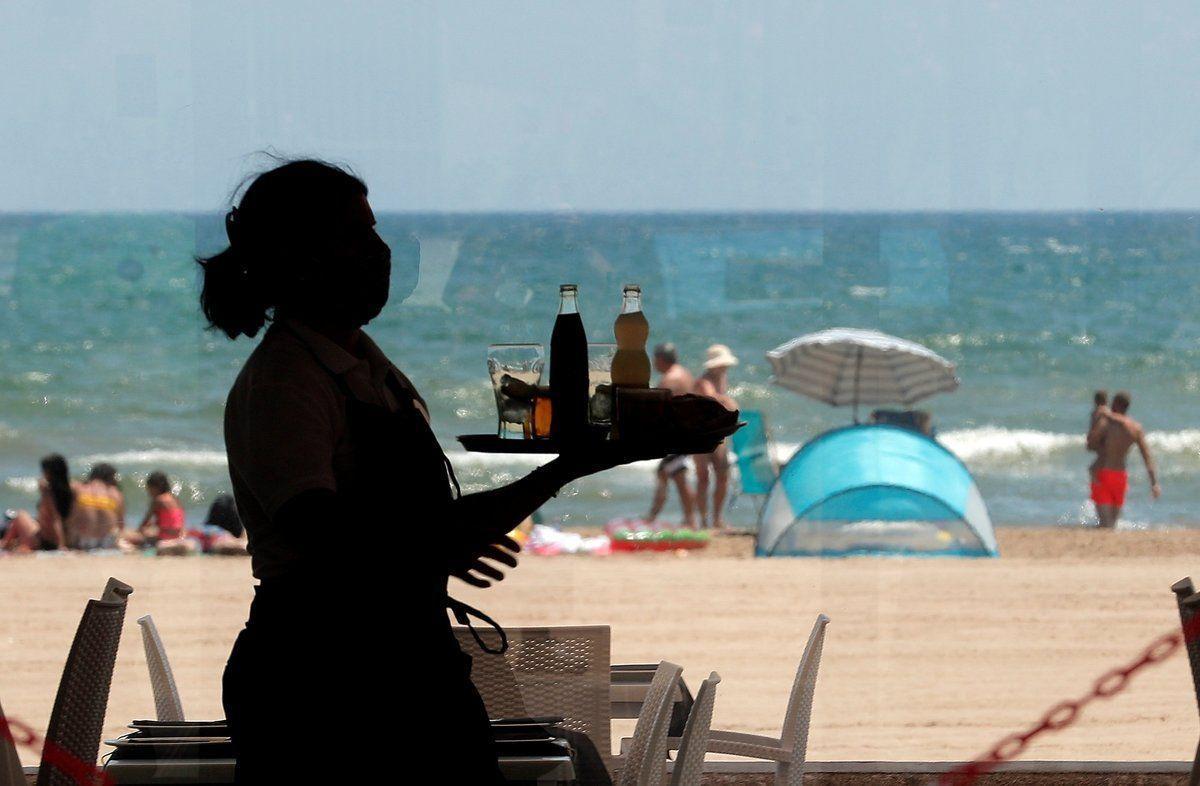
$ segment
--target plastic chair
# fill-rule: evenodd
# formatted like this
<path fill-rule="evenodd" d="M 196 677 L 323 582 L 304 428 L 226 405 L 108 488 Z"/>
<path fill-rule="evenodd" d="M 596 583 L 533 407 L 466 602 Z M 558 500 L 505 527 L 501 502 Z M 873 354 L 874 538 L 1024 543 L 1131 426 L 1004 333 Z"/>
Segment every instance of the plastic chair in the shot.
<path fill-rule="evenodd" d="M 27 781 L 24 775 L 19 756 L 14 743 L 11 730 L 7 728 L 6 717 L 1 706 L 0 709 L 0 786 L 27 786 Z"/>
<path fill-rule="evenodd" d="M 163 643 L 151 616 L 147 614 L 136 621 L 141 628 L 142 639 L 154 698 L 157 721 L 183 721 L 185 717 L 181 699 Z"/>
<path fill-rule="evenodd" d="M 722 680 L 716 672 L 712 672 L 709 677 L 701 684 L 687 721 L 681 740 L 670 779 L 670 786 L 693 786 L 701 783 L 706 750 L 708 745 L 717 685 Z"/>
<path fill-rule="evenodd" d="M 830 620 L 828 616 L 821 614 L 816 619 L 803 653 L 793 684 L 780 736 L 776 738 L 721 730 L 710 731 L 707 751 L 712 752 L 775 761 L 776 765 L 774 783 L 778 786 L 798 786 L 803 783 L 803 773 L 811 711 L 826 627 Z"/>
<path fill-rule="evenodd" d="M 1175 594 L 1195 693 L 1197 698 L 1198 708 L 1200 708 L 1200 642 L 1198 638 L 1200 622 L 1197 617 L 1200 612 L 1200 595 L 1196 594 L 1191 577 L 1185 577 L 1171 586 L 1171 590 Z M 1200 743 L 1198 743 L 1189 778 L 1189 786 L 1200 786 Z"/>
<path fill-rule="evenodd" d="M 739 418 L 747 424 L 731 436 L 731 446 L 736 458 L 739 474 L 740 495 L 757 497 L 755 503 L 756 521 L 779 474 L 764 415 L 757 410 L 741 410 Z M 729 504 L 737 502 L 735 497 Z"/>
<path fill-rule="evenodd" d="M 662 660 L 657 668 L 636 723 L 634 734 L 627 753 L 623 757 L 618 784 L 622 786 L 661 786 L 666 770 L 667 748 L 667 733 L 674 690 L 682 672 L 681 666 Z"/>
<path fill-rule="evenodd" d="M 468 628 L 454 627 L 461 648 L 473 658 L 471 679 L 481 696 L 490 717 L 564 717 L 561 727 L 569 733 L 584 736 L 595 749 L 595 755 L 581 755 L 575 766 L 582 782 L 605 782 L 612 767 L 611 736 L 610 664 L 611 659 L 610 630 L 609 626 L 507 627 L 508 649 L 502 656 L 481 651 Z M 495 649 L 499 644 L 499 633 L 483 627 L 477 632 L 489 647 Z"/>
<path fill-rule="evenodd" d="M 42 759 L 38 769 L 37 786 L 74 786 L 80 781 L 68 770 L 73 762 L 91 765 L 97 761 L 113 671 L 129 594 L 133 591 L 132 587 L 110 577 L 101 600 L 88 600 L 66 661 L 46 733 Z"/>

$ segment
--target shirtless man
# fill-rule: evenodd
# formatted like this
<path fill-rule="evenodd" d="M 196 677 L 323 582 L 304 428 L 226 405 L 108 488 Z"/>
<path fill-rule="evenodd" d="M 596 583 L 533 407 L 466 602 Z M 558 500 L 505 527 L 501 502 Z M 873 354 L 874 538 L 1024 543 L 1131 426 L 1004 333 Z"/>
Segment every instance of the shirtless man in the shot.
<path fill-rule="evenodd" d="M 687 457 L 683 455 L 668 455 L 659 463 L 656 475 L 656 486 L 651 508 L 645 519 L 650 522 L 654 522 L 665 504 L 668 494 L 668 481 L 674 481 L 679 495 L 686 526 L 695 529 L 695 498 L 687 482 Z M 678 362 L 677 351 L 672 343 L 664 343 L 657 346 L 654 351 L 654 367 L 660 375 L 657 387 L 670 390 L 674 397 L 691 393 L 695 384 L 692 374 Z"/>
<path fill-rule="evenodd" d="M 1115 528 L 1124 502 L 1128 479 L 1126 464 L 1129 451 L 1135 444 L 1141 453 L 1151 486 L 1152 498 L 1157 499 L 1162 493 L 1157 481 L 1156 466 L 1149 450 L 1142 425 L 1127 415 L 1131 399 L 1129 393 L 1122 390 L 1113 396 L 1110 412 L 1104 417 L 1097 420 L 1087 437 L 1087 448 L 1097 451 L 1099 461 L 1091 487 L 1091 498 L 1095 502 L 1101 528 Z"/>

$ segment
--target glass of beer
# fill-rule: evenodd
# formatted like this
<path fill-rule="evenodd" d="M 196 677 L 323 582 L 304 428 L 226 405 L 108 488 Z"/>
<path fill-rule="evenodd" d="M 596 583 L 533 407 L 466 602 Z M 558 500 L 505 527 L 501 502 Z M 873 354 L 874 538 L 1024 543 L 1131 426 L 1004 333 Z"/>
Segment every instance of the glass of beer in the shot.
<path fill-rule="evenodd" d="M 613 404 L 612 385 L 612 365 L 618 346 L 613 343 L 588 343 L 589 423 L 600 425 L 611 425 Z"/>
<path fill-rule="evenodd" d="M 487 364 L 498 411 L 498 436 L 502 438 L 524 438 L 527 424 L 532 417 L 532 407 L 537 388 L 541 381 L 544 364 L 544 347 L 540 344 L 524 343 L 490 344 L 487 353 Z"/>

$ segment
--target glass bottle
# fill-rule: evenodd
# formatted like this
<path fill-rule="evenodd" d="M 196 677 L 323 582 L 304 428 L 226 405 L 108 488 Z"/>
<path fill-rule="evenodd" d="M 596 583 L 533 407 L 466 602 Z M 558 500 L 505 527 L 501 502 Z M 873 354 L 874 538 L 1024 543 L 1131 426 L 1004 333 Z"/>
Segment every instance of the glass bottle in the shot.
<path fill-rule="evenodd" d="M 551 432 L 555 438 L 573 440 L 586 435 L 588 406 L 588 365 L 587 340 L 578 306 L 578 286 L 573 284 L 560 285 L 560 304 L 551 339 L 550 377 L 551 407 Z"/>
<path fill-rule="evenodd" d="M 614 325 L 617 348 L 612 364 L 612 383 L 614 387 L 637 388 L 650 388 L 651 366 L 646 349 L 650 328 L 642 309 L 640 286 L 627 284 L 624 288 L 622 309 Z"/>

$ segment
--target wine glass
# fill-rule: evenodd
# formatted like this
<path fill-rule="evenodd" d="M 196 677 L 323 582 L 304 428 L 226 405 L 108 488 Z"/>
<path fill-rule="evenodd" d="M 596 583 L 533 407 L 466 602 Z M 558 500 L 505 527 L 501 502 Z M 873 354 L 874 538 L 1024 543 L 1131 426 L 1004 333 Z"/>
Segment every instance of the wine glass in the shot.
<path fill-rule="evenodd" d="M 490 344 L 487 351 L 487 364 L 497 405 L 498 419 L 498 437 L 503 438 L 524 438 L 525 424 L 530 419 L 533 394 L 541 381 L 544 364 L 544 349 L 541 344 L 525 343 Z"/>

